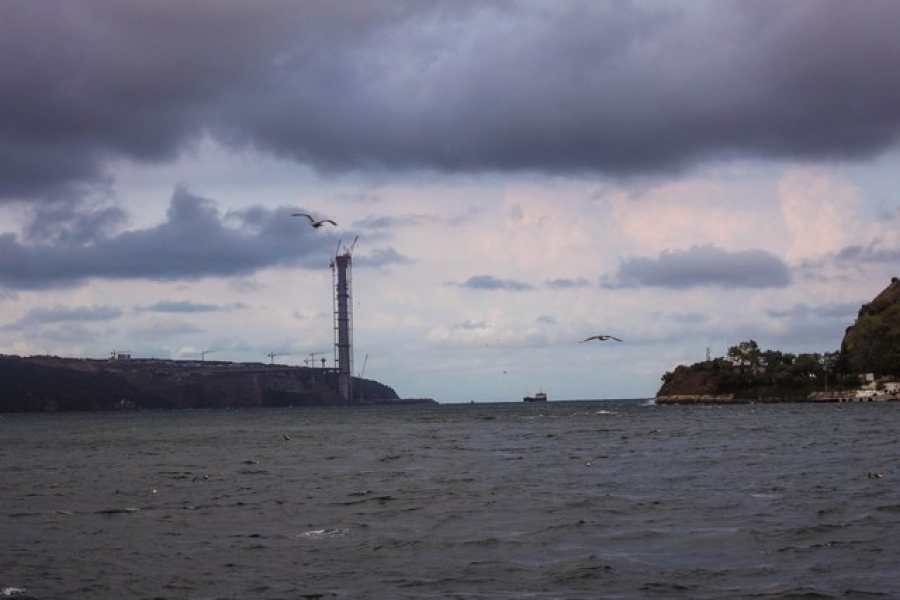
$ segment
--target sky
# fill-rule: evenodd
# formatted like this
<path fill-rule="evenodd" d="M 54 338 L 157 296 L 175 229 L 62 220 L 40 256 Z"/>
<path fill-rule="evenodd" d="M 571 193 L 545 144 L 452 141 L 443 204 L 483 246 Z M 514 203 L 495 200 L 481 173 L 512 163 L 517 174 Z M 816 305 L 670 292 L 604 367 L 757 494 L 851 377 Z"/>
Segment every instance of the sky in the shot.
<path fill-rule="evenodd" d="M 11 0 L 0 3 L 0 336 L 0 353 L 104 358 L 126 350 L 137 358 L 197 359 L 301 365 L 334 357 L 333 256 L 352 251 L 353 373 L 391 385 L 401 397 L 430 397 L 442 402 L 513 401 L 542 390 L 553 400 L 652 397 L 666 371 L 725 353 L 743 340 L 790 353 L 835 351 L 860 308 L 900 274 L 900 4 L 893 0 L 617 1 L 356 1 Z M 337 221 L 314 229 L 294 212 Z M 601 332 L 624 340 L 578 343 Z"/>

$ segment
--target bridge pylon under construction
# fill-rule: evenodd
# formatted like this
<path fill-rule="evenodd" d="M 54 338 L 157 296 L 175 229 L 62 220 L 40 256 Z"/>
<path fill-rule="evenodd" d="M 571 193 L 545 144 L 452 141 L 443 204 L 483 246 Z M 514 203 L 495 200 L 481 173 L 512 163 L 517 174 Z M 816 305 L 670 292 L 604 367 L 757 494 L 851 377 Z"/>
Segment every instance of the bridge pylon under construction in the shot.
<path fill-rule="evenodd" d="M 356 239 L 350 247 L 339 248 L 334 259 L 331 263 L 334 292 L 334 308 L 335 362 L 337 373 L 337 390 L 340 396 L 346 401 L 351 401 L 353 397 L 352 365 L 353 359 L 352 292 L 352 252 Z"/>

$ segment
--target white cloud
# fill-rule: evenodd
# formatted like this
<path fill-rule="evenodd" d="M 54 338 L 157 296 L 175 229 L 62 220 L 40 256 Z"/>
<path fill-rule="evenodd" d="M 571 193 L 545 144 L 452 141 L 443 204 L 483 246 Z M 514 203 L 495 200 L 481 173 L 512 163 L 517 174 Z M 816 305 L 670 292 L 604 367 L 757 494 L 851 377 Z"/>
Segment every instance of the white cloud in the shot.
<path fill-rule="evenodd" d="M 709 170 L 683 177 L 658 181 L 651 185 L 625 186 L 606 191 L 600 200 L 609 206 L 613 221 L 611 228 L 620 231 L 622 245 L 635 254 L 656 254 L 665 250 L 683 250 L 692 246 L 709 244 L 728 250 L 759 248 L 777 252 L 782 246 L 785 229 L 779 218 L 778 210 L 766 169 L 749 167 L 742 171 Z"/>
<path fill-rule="evenodd" d="M 835 177 L 835 170 L 818 167 L 794 167 L 785 170 L 778 183 L 778 199 L 791 243 L 786 250 L 786 257 L 794 261 L 836 253 L 845 247 L 868 239 L 862 201 L 857 190 L 850 184 Z"/>

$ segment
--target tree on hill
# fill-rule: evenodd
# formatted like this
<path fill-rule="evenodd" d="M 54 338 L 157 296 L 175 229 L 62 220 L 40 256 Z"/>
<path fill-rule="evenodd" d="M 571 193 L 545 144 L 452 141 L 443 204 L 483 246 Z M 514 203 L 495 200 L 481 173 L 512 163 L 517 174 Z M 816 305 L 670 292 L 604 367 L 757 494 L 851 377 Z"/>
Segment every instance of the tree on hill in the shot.
<path fill-rule="evenodd" d="M 761 350 L 755 340 L 747 340 L 729 348 L 725 356 L 686 366 L 682 365 L 662 376 L 663 384 L 657 395 L 701 395 L 732 394 L 742 398 L 799 396 L 814 391 L 828 391 L 837 388 L 853 388 L 858 386 L 864 374 L 874 374 L 877 380 L 887 377 L 900 378 L 900 279 L 893 277 L 889 285 L 872 300 L 861 307 L 855 322 L 846 329 L 839 352 L 795 354 L 771 350 Z"/>
<path fill-rule="evenodd" d="M 838 353 L 805 353 L 797 355 L 774 350 L 761 350 L 755 340 L 747 340 L 729 348 L 725 357 L 718 357 L 688 366 L 681 365 L 673 372 L 667 372 L 662 377 L 663 384 L 658 395 L 705 394 L 709 395 L 728 394 L 748 398 L 781 396 L 785 397 L 804 396 L 813 391 L 824 391 L 830 382 L 833 387 L 841 378 L 836 370 Z"/>
<path fill-rule="evenodd" d="M 751 339 L 729 348 L 726 356 L 738 369 L 741 375 L 748 371 L 752 373 L 759 369 L 761 356 L 759 347 L 756 341 Z"/>

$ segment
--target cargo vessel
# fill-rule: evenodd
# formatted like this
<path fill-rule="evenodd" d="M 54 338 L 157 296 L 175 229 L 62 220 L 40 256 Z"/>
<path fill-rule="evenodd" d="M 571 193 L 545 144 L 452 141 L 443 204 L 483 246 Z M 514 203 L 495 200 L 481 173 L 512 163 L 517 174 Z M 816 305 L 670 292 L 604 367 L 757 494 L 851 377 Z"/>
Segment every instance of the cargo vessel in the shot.
<path fill-rule="evenodd" d="M 525 396 L 522 400 L 527 403 L 543 402 L 547 402 L 547 394 L 544 392 L 539 392 L 531 396 Z"/>

